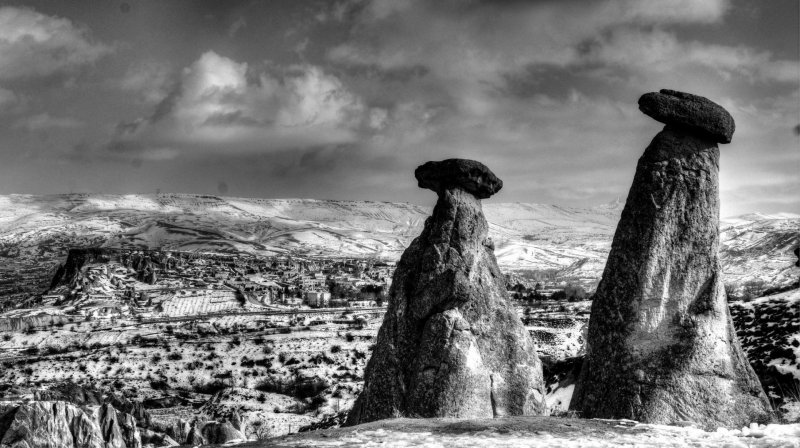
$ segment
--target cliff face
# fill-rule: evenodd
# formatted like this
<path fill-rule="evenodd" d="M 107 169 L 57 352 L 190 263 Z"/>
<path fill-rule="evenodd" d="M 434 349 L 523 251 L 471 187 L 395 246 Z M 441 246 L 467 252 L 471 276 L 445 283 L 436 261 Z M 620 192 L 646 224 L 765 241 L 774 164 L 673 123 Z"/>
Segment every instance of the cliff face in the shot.
<path fill-rule="evenodd" d="M 770 419 L 770 405 L 737 340 L 729 314 L 718 255 L 719 198 L 718 187 L 719 150 L 712 134 L 719 141 L 730 141 L 733 120 L 708 118 L 711 112 L 728 114 L 721 107 L 681 107 L 680 126 L 673 125 L 665 108 L 659 109 L 659 118 L 668 124 L 653 140 L 639 160 L 631 189 L 613 240 L 611 252 L 593 302 L 589 326 L 586 357 L 570 408 L 589 418 L 627 418 L 650 423 L 667 423 L 689 420 L 711 427 L 722 426 L 737 427 Z M 707 115 L 692 126 L 687 125 L 686 110 L 702 110 Z M 717 125 L 699 133 L 694 128 L 710 122 Z M 697 97 L 678 97 L 686 101 L 699 101 Z M 718 125 L 730 121 L 730 127 Z"/>
<path fill-rule="evenodd" d="M 486 198 L 501 188 L 502 183 L 482 165 L 446 165 L 425 164 L 416 171 L 421 186 L 437 191 L 439 199 L 421 234 L 404 253 L 395 272 L 386 315 L 379 333 L 376 347 L 365 373 L 365 386 L 348 418 L 349 425 L 401 415 L 424 417 L 495 417 L 513 415 L 541 414 L 545 412 L 541 364 L 536 355 L 534 345 L 508 301 L 503 276 L 499 270 L 478 195 Z"/>
<path fill-rule="evenodd" d="M 79 248 L 69 249 L 66 261 L 58 269 L 51 282 L 50 288 L 51 290 L 59 286 L 65 286 L 71 289 L 78 286 L 83 277 L 82 271 L 85 266 L 91 263 L 106 263 L 113 259 L 119 259 L 127 267 L 136 271 L 138 280 L 153 285 L 157 280 L 156 268 L 163 266 L 166 256 L 161 252 L 150 252 L 140 253 L 136 250 L 95 247 L 90 248 Z"/>
<path fill-rule="evenodd" d="M 60 285 L 64 285 L 70 287 L 74 286 L 80 277 L 81 270 L 87 264 L 94 262 L 106 262 L 110 260 L 111 251 L 101 248 L 81 248 L 79 249 L 69 249 L 66 262 L 59 267 L 50 285 L 50 290 Z"/>
<path fill-rule="evenodd" d="M 32 447 L 69 448 L 141 448 L 141 440 L 137 428 L 130 426 L 132 419 L 131 415 L 119 413 L 110 404 L 84 410 L 73 404 L 61 401 L 37 401 L 28 403 L 20 403 L 4 402 L 0 403 L 0 446 L 16 448 Z M 120 426 L 120 416 L 123 422 Z"/>

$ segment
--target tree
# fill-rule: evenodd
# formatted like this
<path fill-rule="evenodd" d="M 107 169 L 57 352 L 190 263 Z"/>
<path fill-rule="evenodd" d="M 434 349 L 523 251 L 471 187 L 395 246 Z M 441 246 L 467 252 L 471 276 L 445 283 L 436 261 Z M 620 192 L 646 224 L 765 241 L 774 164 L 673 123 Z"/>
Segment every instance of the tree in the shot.
<path fill-rule="evenodd" d="M 587 294 L 583 287 L 579 285 L 567 284 L 564 289 L 567 300 L 572 301 L 581 301 L 586 299 Z"/>
<path fill-rule="evenodd" d="M 352 299 L 356 297 L 358 291 L 351 285 L 347 283 L 335 283 L 331 285 L 330 290 L 332 297 L 336 298 L 345 299 Z"/>

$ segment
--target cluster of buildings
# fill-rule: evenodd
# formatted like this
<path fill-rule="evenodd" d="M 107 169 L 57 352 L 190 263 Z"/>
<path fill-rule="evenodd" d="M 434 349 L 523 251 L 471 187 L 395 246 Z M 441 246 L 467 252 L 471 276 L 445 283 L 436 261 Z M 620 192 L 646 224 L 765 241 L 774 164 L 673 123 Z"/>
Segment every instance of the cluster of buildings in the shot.
<path fill-rule="evenodd" d="M 57 304 L 69 296 L 70 303 L 97 304 L 97 313 L 103 313 L 116 303 L 129 304 L 131 309 L 154 307 L 167 297 L 175 297 L 190 292 L 213 291 L 237 296 L 243 305 L 282 307 L 372 307 L 384 305 L 394 270 L 394 262 L 388 261 L 356 259 L 312 259 L 289 256 L 279 257 L 135 250 L 129 249 L 103 249 L 102 259 L 93 259 L 71 278 L 63 279 L 61 285 L 43 297 L 43 305 Z"/>

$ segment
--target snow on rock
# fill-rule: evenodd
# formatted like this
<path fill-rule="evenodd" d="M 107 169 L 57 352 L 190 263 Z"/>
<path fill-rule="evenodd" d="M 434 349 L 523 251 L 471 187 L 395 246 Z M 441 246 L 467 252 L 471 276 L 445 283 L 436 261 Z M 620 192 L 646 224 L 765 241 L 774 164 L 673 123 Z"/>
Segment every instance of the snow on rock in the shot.
<path fill-rule="evenodd" d="M 396 419 L 374 422 L 353 427 L 296 434 L 280 438 L 251 443 L 247 446 L 294 447 L 308 446 L 323 447 L 353 447 L 372 446 L 395 447 L 423 446 L 438 447 L 526 447 L 535 446 L 558 447 L 614 447 L 621 446 L 654 447 L 674 446 L 711 447 L 800 447 L 800 424 L 780 425 L 753 425 L 737 430 L 720 430 L 709 432 L 696 428 L 688 422 L 685 426 L 674 426 L 643 424 L 628 420 L 594 420 L 546 417 L 510 417 L 512 418 L 469 420 L 441 419 Z"/>

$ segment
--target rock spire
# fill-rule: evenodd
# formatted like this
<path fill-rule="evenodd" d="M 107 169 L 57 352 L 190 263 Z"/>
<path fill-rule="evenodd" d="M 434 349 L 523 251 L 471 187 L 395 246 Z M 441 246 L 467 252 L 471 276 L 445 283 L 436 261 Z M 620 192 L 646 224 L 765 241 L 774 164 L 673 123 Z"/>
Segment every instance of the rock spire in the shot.
<path fill-rule="evenodd" d="M 718 142 L 729 142 L 734 129 L 733 119 L 723 108 L 704 98 L 680 92 L 663 90 L 643 95 L 639 102 L 642 111 L 667 125 L 654 138 L 639 160 L 628 198 L 615 234 L 607 264 L 593 301 L 587 340 L 587 353 L 570 407 L 588 418 L 626 418 L 645 422 L 667 424 L 679 421 L 692 421 L 707 427 L 736 427 L 769 420 L 771 414 L 769 402 L 737 339 L 729 312 L 718 255 L 719 239 Z"/>
<path fill-rule="evenodd" d="M 364 388 L 348 418 L 349 425 L 398 416 L 479 418 L 545 413 L 541 364 L 536 354 L 534 344 L 519 319 L 507 295 L 504 277 L 498 267 L 479 199 L 489 197 L 502 188 L 502 182 L 483 164 L 470 160 L 450 159 L 423 164 L 414 172 L 420 187 L 430 189 L 438 193 L 438 201 L 422 232 L 403 254 L 395 272 L 389 296 L 389 304 L 373 354 L 366 367 Z"/>

